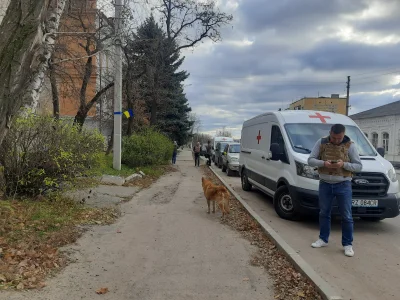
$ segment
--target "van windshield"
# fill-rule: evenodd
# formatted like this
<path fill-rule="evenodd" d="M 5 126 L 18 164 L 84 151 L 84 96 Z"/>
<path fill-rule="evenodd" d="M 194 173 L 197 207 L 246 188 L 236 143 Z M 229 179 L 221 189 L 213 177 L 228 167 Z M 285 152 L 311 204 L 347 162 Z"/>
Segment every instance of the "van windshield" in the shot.
<path fill-rule="evenodd" d="M 329 135 L 330 127 L 331 129 L 332 124 L 304 124 L 295 123 L 291 124 L 286 124 L 285 128 L 292 146 L 293 150 L 299 153 L 309 154 L 314 146 L 318 139 Z M 346 135 L 354 142 L 357 147 L 360 156 L 377 156 L 376 152 L 373 148 L 368 142 L 364 134 L 355 126 L 346 126 Z"/>
<path fill-rule="evenodd" d="M 218 149 L 222 152 L 225 148 L 225 147 L 228 143 L 229 142 L 222 143 L 221 141 L 220 145 L 220 149 Z"/>
<path fill-rule="evenodd" d="M 235 145 L 231 145 L 229 148 L 229 153 L 240 153 L 240 144 L 233 144 Z"/>

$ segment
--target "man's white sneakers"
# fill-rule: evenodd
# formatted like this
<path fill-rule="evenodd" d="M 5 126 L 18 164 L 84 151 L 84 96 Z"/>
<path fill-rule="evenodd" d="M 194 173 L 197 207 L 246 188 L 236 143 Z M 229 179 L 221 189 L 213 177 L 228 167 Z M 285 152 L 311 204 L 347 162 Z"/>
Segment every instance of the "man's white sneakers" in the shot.
<path fill-rule="evenodd" d="M 322 239 L 318 239 L 318 240 L 310 245 L 314 248 L 319 248 L 328 246 L 328 243 L 324 242 Z M 344 246 L 344 254 L 349 257 L 353 257 L 354 255 L 354 251 L 352 246 L 350 245 L 346 246 Z"/>
<path fill-rule="evenodd" d="M 346 246 L 344 246 L 344 251 L 345 255 L 349 257 L 353 257 L 354 256 L 354 252 L 352 246 L 350 245 Z"/>
<path fill-rule="evenodd" d="M 311 244 L 311 246 L 314 248 L 318 248 L 325 247 L 329 244 L 325 242 L 321 239 L 318 239 L 317 241 Z"/>

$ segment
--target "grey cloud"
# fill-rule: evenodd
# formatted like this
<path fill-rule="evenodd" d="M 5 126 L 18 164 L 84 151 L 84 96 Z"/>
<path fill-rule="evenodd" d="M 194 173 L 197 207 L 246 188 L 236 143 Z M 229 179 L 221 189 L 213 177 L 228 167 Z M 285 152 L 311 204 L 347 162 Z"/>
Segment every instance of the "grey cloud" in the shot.
<path fill-rule="evenodd" d="M 303 30 L 324 23 L 333 22 L 337 20 L 339 14 L 348 13 L 352 13 L 360 11 L 368 7 L 368 1 L 362 0 L 338 0 L 334 1 L 308 0 L 275 0 L 271 1 L 259 0 L 243 0 L 241 3 L 241 16 L 244 18 L 247 29 L 253 31 L 262 31 L 268 28 L 273 28 L 279 31 L 287 31 L 291 30 L 296 31 Z"/>
<path fill-rule="evenodd" d="M 298 54 L 297 58 L 302 62 L 304 67 L 308 67 L 314 70 L 359 70 L 375 68 L 386 68 L 397 65 L 400 65 L 400 44 L 378 45 L 368 45 L 359 43 L 343 42 L 330 39 L 322 42 L 309 52 Z"/>
<path fill-rule="evenodd" d="M 358 30 L 365 32 L 390 33 L 400 34 L 400 22 L 399 18 L 400 14 L 400 1 L 396 0 L 386 0 L 381 2 L 380 1 L 380 5 L 384 5 L 388 11 L 387 15 L 370 19 L 359 21 L 354 22 L 354 27 Z"/>
<path fill-rule="evenodd" d="M 391 75 L 384 75 L 382 69 L 400 66 L 400 45 L 382 45 L 376 46 L 330 39 L 319 36 L 312 30 L 322 24 L 332 34 L 343 22 L 342 13 L 359 13 L 374 1 L 332 1 L 311 0 L 301 1 L 296 0 L 288 1 L 242 0 L 234 17 L 234 29 L 224 28 L 223 42 L 215 45 L 212 51 L 201 52 L 196 49 L 194 54 L 187 53 L 183 68 L 190 72 L 191 76 L 187 81 L 186 94 L 195 113 L 198 108 L 203 125 L 202 131 L 212 131 L 224 125 L 231 127 L 240 127 L 243 121 L 268 110 L 276 110 L 287 107 L 289 103 L 305 96 L 329 96 L 334 93 L 346 94 L 346 76 L 351 74 L 351 101 L 353 113 L 395 100 L 392 94 L 357 94 L 361 92 L 379 91 L 390 88 L 399 88 L 400 84 L 391 87 L 387 83 Z M 204 107 L 220 109 L 231 113 L 233 117 L 219 116 L 208 112 Z M 254 40 L 253 44 L 239 47 L 232 43 L 246 38 Z M 369 31 L 365 24 L 349 20 L 350 24 Z M 245 78 L 250 75 L 257 76 L 257 81 L 251 81 Z M 377 18 L 375 22 L 383 22 L 384 18 Z M 380 28 L 376 23 L 373 28 Z M 382 38 L 387 33 L 381 33 Z"/>

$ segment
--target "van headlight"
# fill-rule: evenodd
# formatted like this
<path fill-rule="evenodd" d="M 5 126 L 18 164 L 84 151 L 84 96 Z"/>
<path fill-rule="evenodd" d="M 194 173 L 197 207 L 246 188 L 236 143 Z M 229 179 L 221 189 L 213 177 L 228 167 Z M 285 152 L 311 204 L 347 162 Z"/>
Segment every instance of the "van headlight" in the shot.
<path fill-rule="evenodd" d="M 392 182 L 396 182 L 397 180 L 397 175 L 395 170 L 393 166 L 392 168 L 388 170 L 387 174 L 389 178 Z"/>
<path fill-rule="evenodd" d="M 301 163 L 297 161 L 296 160 L 296 165 L 297 175 L 300 176 L 312 179 L 319 180 L 319 176 L 318 169 L 314 167 L 312 167 L 306 164 Z"/>

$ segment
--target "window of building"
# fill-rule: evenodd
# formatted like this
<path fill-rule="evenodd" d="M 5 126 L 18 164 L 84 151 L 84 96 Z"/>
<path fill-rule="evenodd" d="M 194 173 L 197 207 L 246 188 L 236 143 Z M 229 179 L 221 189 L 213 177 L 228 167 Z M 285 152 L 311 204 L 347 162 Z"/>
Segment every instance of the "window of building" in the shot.
<path fill-rule="evenodd" d="M 371 141 L 372 145 L 376 148 L 378 147 L 378 134 L 376 133 L 372 133 L 372 137 Z"/>
<path fill-rule="evenodd" d="M 364 135 L 368 138 L 368 133 L 365 133 L 364 131 Z"/>
<path fill-rule="evenodd" d="M 382 139 L 383 143 L 383 147 L 385 150 L 385 152 L 388 152 L 389 146 L 389 134 L 386 132 L 384 132 L 382 136 L 383 140 Z"/>

